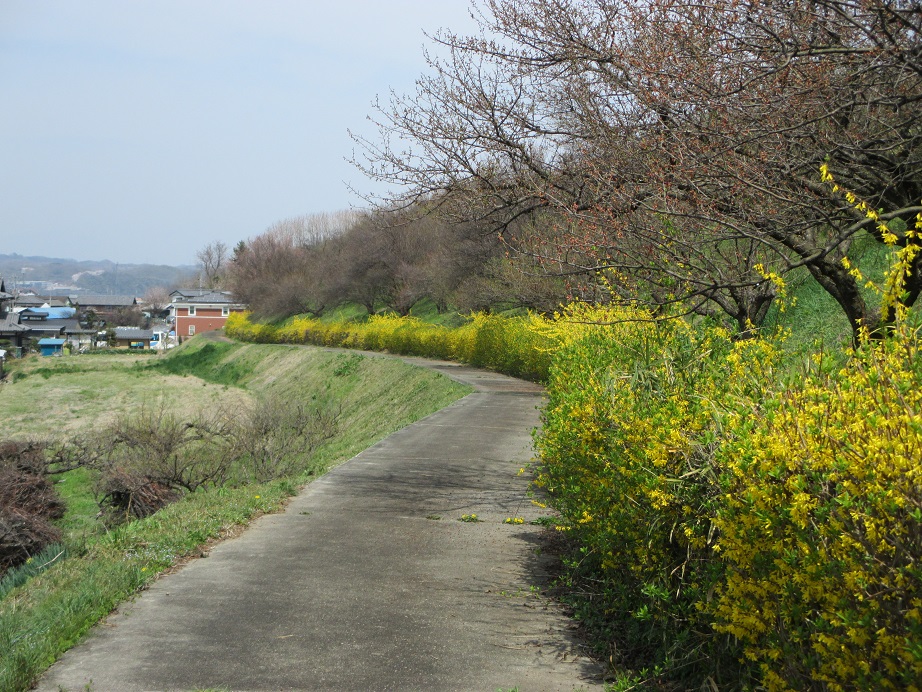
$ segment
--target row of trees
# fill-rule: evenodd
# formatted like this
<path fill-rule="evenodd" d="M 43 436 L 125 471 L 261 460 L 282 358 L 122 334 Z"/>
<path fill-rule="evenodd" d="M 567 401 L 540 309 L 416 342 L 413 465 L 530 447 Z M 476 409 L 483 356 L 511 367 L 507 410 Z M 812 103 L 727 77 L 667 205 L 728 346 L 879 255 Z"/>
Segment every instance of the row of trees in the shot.
<path fill-rule="evenodd" d="M 422 298 L 432 300 L 440 311 L 453 307 L 468 310 L 523 306 L 543 310 L 553 309 L 563 298 L 564 284 L 533 270 L 530 277 L 523 273 L 524 258 L 514 268 L 506 257 L 504 244 L 495 235 L 485 234 L 477 224 L 450 224 L 434 214 L 389 211 L 372 213 L 346 212 L 297 217 L 281 221 L 257 237 L 237 245 L 225 272 L 226 286 L 261 317 L 276 318 L 305 312 L 316 316 L 347 301 L 363 306 L 371 313 L 384 308 L 405 316 Z"/>
<path fill-rule="evenodd" d="M 691 4 L 676 0 L 485 0 L 476 12 L 481 31 L 472 37 L 440 32 L 433 39 L 447 50 L 447 58 L 430 58 L 431 73 L 418 79 L 416 94 L 394 95 L 378 109 L 379 138 L 359 140 L 365 156 L 356 162 L 371 177 L 401 188 L 400 194 L 378 202 L 390 207 L 415 208 L 501 237 L 508 246 L 559 276 L 605 276 L 616 296 L 662 306 L 680 302 L 691 312 L 733 319 L 742 331 L 763 320 L 779 288 L 768 278 L 804 267 L 839 304 L 852 325 L 876 328 L 894 316 L 879 313 L 864 300 L 860 281 L 842 262 L 859 233 L 902 247 L 913 242 L 914 217 L 922 210 L 922 123 L 917 114 L 922 91 L 922 10 L 917 0 L 795 0 L 779 3 L 750 0 L 713 0 Z M 820 180 L 824 163 L 841 186 L 882 211 L 878 220 L 867 217 L 845 193 Z M 913 305 L 922 289 L 922 252 L 912 260 L 902 302 Z"/>

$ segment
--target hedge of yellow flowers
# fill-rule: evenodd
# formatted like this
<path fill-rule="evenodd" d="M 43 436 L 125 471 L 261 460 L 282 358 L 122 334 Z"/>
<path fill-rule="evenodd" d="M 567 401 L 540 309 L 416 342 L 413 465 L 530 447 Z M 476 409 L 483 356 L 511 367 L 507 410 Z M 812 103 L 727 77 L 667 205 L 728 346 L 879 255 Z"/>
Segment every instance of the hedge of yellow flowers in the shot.
<path fill-rule="evenodd" d="M 756 397 L 766 380 L 772 381 L 780 352 L 769 342 L 756 340 L 734 341 L 729 333 L 719 328 L 694 328 L 684 320 L 656 321 L 644 313 L 574 306 L 556 320 L 554 328 L 567 334 L 553 360 L 548 381 L 549 400 L 537 446 L 542 463 L 536 482 L 547 490 L 561 516 L 561 526 L 583 546 L 579 567 L 597 587 L 593 597 L 605 611 L 621 664 L 636 667 L 652 664 L 679 670 L 686 684 L 701 684 L 707 676 L 719 681 L 721 672 L 738 681 L 737 649 L 709 625 L 713 618 L 704 607 L 722 571 L 713 521 L 721 495 L 721 469 L 714 456 L 721 441 L 723 416 Z"/>
<path fill-rule="evenodd" d="M 233 313 L 225 324 L 225 333 L 232 338 L 259 343 L 291 343 L 383 351 L 399 354 L 455 360 L 533 380 L 543 380 L 547 375 L 553 344 L 543 328 L 545 320 L 537 315 L 508 318 L 481 313 L 474 314 L 468 323 L 458 328 L 449 328 L 425 323 L 415 318 L 389 315 L 374 315 L 365 322 L 326 323 L 309 318 L 295 317 L 278 327 L 251 321 L 248 313 Z"/>
<path fill-rule="evenodd" d="M 643 311 L 573 305 L 552 318 L 475 315 L 463 328 L 447 329 L 406 318 L 376 317 L 363 324 L 327 324 L 299 318 L 275 328 L 232 314 L 225 331 L 244 340 L 344 346 L 458 360 L 545 382 L 549 397 L 535 445 L 541 460 L 535 477 L 560 515 L 559 526 L 580 548 L 570 565 L 595 585 L 588 608 L 579 614 L 608 626 L 612 660 L 689 687 L 793 689 L 921 689 L 922 669 L 922 358 L 919 333 L 902 322 L 886 339 L 867 341 L 855 354 L 820 357 L 794 375 L 771 339 L 736 340 L 721 328 L 654 319 Z"/>
<path fill-rule="evenodd" d="M 922 685 L 922 358 L 918 333 L 903 324 L 886 341 L 865 343 L 843 368 L 831 370 L 817 364 L 794 389 L 772 392 L 757 416 L 736 417 L 719 457 L 725 469 L 724 495 L 718 505 L 719 548 L 727 569 L 713 611 L 717 617 L 716 630 L 734 635 L 743 644 L 746 657 L 757 663 L 767 689 L 918 690 Z"/>

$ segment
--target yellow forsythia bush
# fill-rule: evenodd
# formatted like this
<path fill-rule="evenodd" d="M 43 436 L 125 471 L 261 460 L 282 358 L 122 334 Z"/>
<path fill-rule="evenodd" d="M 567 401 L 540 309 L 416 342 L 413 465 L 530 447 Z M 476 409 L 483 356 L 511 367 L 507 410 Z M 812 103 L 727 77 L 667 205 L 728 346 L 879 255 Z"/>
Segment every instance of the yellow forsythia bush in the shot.
<path fill-rule="evenodd" d="M 726 470 L 724 494 L 717 515 L 720 553 L 727 568 L 713 608 L 717 630 L 739 638 L 747 658 L 757 666 L 766 689 L 915 690 L 922 688 L 922 357 L 919 333 L 900 325 L 896 334 L 879 343 L 865 343 L 843 368 L 829 372 L 816 365 L 796 388 L 773 395 L 756 415 L 736 416 L 731 437 L 719 453 Z"/>
<path fill-rule="evenodd" d="M 231 313 L 226 321 L 224 329 L 226 335 L 239 340 L 257 343 L 278 343 L 277 329 L 271 325 L 251 322 L 249 318 L 250 312 Z"/>
<path fill-rule="evenodd" d="M 252 322 L 248 313 L 233 313 L 225 324 L 225 333 L 232 338 L 259 343 L 276 343 L 309 344 L 391 352 L 392 353 L 461 361 L 532 380 L 543 380 L 547 375 L 554 344 L 546 329 L 547 320 L 537 315 L 510 318 L 480 313 L 472 315 L 470 322 L 456 329 L 425 323 L 415 318 L 390 315 L 373 315 L 365 322 L 344 322 L 330 323 L 303 317 L 294 317 L 279 327 Z"/>
<path fill-rule="evenodd" d="M 572 305 L 553 325 L 561 345 L 554 358 L 548 383 L 549 399 L 537 445 L 541 462 L 537 483 L 547 489 L 554 507 L 561 513 L 561 527 L 580 544 L 579 570 L 594 587 L 592 619 L 601 617 L 623 665 L 681 669 L 682 684 L 698 687 L 708 678 L 720 682 L 718 659 L 736 660 L 726 637 L 718 637 L 710 627 L 710 616 L 700 608 L 719 578 L 721 567 L 715 552 L 712 521 L 720 495 L 720 470 L 712 456 L 720 438 L 719 420 L 726 408 L 751 399 L 773 375 L 771 369 L 779 355 L 770 343 L 756 340 L 734 341 L 727 331 L 714 327 L 697 328 L 682 320 L 655 320 L 645 312 Z"/>

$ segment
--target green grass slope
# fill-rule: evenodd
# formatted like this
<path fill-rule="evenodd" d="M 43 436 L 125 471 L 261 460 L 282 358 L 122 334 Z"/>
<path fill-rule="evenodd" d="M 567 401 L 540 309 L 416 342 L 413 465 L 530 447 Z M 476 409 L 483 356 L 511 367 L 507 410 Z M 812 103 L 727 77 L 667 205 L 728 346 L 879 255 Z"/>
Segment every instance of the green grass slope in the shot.
<path fill-rule="evenodd" d="M 361 451 L 392 432 L 451 403 L 471 391 L 440 374 L 412 367 L 399 361 L 304 347 L 228 343 L 199 337 L 167 355 L 34 358 L 15 364 L 14 374 L 0 388 L 0 420 L 6 421 L 5 439 L 62 437 L 89 432 L 120 414 L 154 402 L 191 417 L 200 407 L 229 405 L 266 396 L 327 405 L 339 410 L 339 433 L 305 462 L 300 476 L 263 484 L 199 491 L 145 519 L 107 530 L 97 522 L 92 472 L 80 470 L 63 475 L 56 484 L 68 503 L 67 515 L 60 521 L 69 555 L 0 598 L 0 690 L 27 690 L 35 678 L 97 621 L 163 571 L 201 550 L 201 546 L 264 513 L 279 510 L 302 482 Z"/>

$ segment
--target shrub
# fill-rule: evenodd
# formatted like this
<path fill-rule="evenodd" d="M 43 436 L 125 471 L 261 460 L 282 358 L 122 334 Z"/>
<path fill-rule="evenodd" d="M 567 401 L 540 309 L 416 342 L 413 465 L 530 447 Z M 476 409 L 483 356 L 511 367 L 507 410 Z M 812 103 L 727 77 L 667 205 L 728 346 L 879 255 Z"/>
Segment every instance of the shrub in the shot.
<path fill-rule="evenodd" d="M 715 535 L 711 521 L 721 494 L 714 452 L 721 436 L 721 413 L 760 388 L 762 378 L 769 378 L 778 353 L 770 343 L 755 340 L 734 341 L 726 331 L 711 327 L 694 328 L 683 320 L 655 321 L 646 313 L 575 306 L 559 317 L 555 325 L 562 346 L 555 354 L 548 383 L 548 400 L 537 445 L 541 462 L 536 482 L 547 489 L 554 507 L 561 513 L 560 527 L 579 544 L 577 576 L 585 575 L 595 588 L 590 614 L 609 639 L 616 662 L 639 667 L 666 667 L 687 684 L 701 685 L 707 677 L 719 681 L 721 671 L 733 680 L 733 648 L 729 638 L 715 635 L 699 606 L 720 578 L 721 566 L 713 549 Z M 764 368 L 749 369 L 758 357 Z"/>
<path fill-rule="evenodd" d="M 225 326 L 225 333 L 233 338 L 254 342 L 302 343 L 383 351 L 399 354 L 461 361 L 532 380 L 543 380 L 547 375 L 552 350 L 544 318 L 534 315 L 512 318 L 476 313 L 468 324 L 455 328 L 425 323 L 416 318 L 391 315 L 373 315 L 364 323 L 345 322 L 331 323 L 301 317 L 292 319 L 280 328 L 250 322 L 248 315 L 235 313 Z"/>
<path fill-rule="evenodd" d="M 25 563 L 34 555 L 40 552 L 49 545 L 61 540 L 61 532 L 43 517 L 11 508 L 0 509 L 0 575 L 4 574 L 8 569 Z"/>
<path fill-rule="evenodd" d="M 0 510 L 9 509 L 47 519 L 57 519 L 63 516 L 65 509 L 64 505 L 47 476 L 47 463 L 45 459 L 45 445 L 35 442 L 2 442 L 0 446 Z"/>
<path fill-rule="evenodd" d="M 879 343 L 865 343 L 843 369 L 814 366 L 796 388 L 772 395 L 760 416 L 736 416 L 732 440 L 719 453 L 727 468 L 726 487 L 717 520 L 721 535 L 718 546 L 728 568 L 713 611 L 718 619 L 717 630 L 737 636 L 768 689 L 919 689 L 922 676 L 922 357 L 918 333 L 902 325 L 893 337 Z"/>
<path fill-rule="evenodd" d="M 118 468 L 109 468 L 101 477 L 97 487 L 98 502 L 101 508 L 105 525 L 113 526 L 134 519 L 141 519 L 153 514 L 169 504 L 179 499 L 180 494 L 167 485 L 140 474 L 127 472 Z"/>
<path fill-rule="evenodd" d="M 64 515 L 64 505 L 48 478 L 43 445 L 31 442 L 5 442 L 0 445 L 0 574 L 13 567 L 23 564 L 50 544 L 60 540 L 61 532 L 49 522 Z"/>
<path fill-rule="evenodd" d="M 263 482 L 292 475 L 304 469 L 311 455 L 320 444 L 333 438 L 338 430 L 338 421 L 341 411 L 331 407 L 316 406 L 310 407 L 298 403 L 275 399 L 262 399 L 236 413 L 227 427 L 227 435 L 224 443 L 226 457 L 233 460 L 239 480 Z"/>
<path fill-rule="evenodd" d="M 131 477 L 155 482 L 167 488 L 192 492 L 201 487 L 222 485 L 227 479 L 231 462 L 216 443 L 227 437 L 227 431 L 219 413 L 201 414 L 194 420 L 188 421 L 179 418 L 162 402 L 155 406 L 144 405 L 138 412 L 121 416 L 103 434 L 107 456 L 100 464 L 105 474 L 126 472 Z"/>
<path fill-rule="evenodd" d="M 591 590 L 576 612 L 600 626 L 611 644 L 612 659 L 687 687 L 764 687 L 768 689 L 922 689 L 922 403 L 922 357 L 919 333 L 900 320 L 889 337 L 866 343 L 853 355 L 827 354 L 804 372 L 781 381 L 780 351 L 770 339 L 735 340 L 724 329 L 680 320 L 658 321 L 641 311 L 573 305 L 552 320 L 474 314 L 469 323 L 451 330 L 393 317 L 373 318 L 365 324 L 322 325 L 308 319 L 291 332 L 304 341 L 455 359 L 548 383 L 548 401 L 536 445 L 541 458 L 536 479 L 560 514 L 559 527 L 578 546 L 569 568 Z M 239 335 L 265 334 L 242 320 Z"/>

